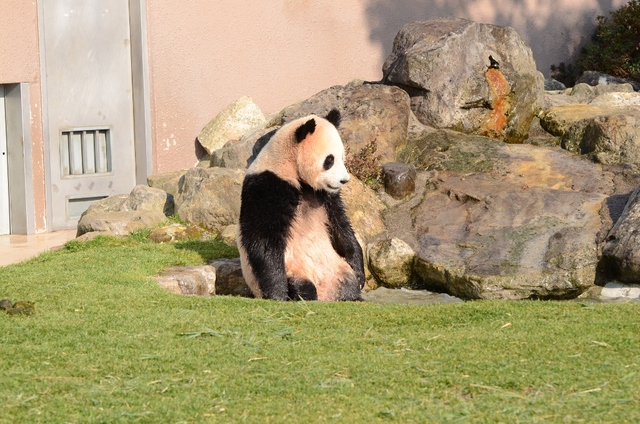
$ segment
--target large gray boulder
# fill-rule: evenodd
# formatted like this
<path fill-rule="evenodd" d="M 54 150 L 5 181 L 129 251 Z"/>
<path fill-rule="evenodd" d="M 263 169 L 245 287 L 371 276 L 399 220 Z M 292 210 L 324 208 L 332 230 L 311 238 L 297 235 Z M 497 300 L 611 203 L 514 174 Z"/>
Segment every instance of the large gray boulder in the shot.
<path fill-rule="evenodd" d="M 245 174 L 243 170 L 222 168 L 191 168 L 184 176 L 181 181 L 179 195 L 176 201 L 175 213 L 183 220 L 210 230 L 219 231 L 225 227 L 236 223 L 239 217 L 241 198 L 241 187 Z"/>
<path fill-rule="evenodd" d="M 441 173 L 430 181 L 434 188 L 414 210 L 415 221 L 413 228 L 420 249 L 415 269 L 419 281 L 429 288 L 444 290 L 453 295 L 466 298 L 564 298 L 575 297 L 594 284 L 598 258 L 595 240 L 601 226 L 599 211 L 607 197 L 601 194 L 566 191 L 497 180 L 486 174 L 475 174 L 464 176 L 448 173 Z"/>
<path fill-rule="evenodd" d="M 184 176 L 187 171 L 186 169 L 183 170 L 173 171 L 165 173 L 157 174 L 152 175 L 147 178 L 147 183 L 149 187 L 160 189 L 172 195 L 174 199 L 178 197 L 179 193 L 180 181 Z"/>
<path fill-rule="evenodd" d="M 619 162 L 640 165 L 640 94 L 633 92 L 605 92 L 591 100 L 589 104 L 569 104 L 551 107 L 542 113 L 540 123 L 545 130 L 561 139 L 563 148 L 576 153 L 591 154 L 599 161 L 603 163 L 615 163 Z"/>
<path fill-rule="evenodd" d="M 623 283 L 640 284 L 640 188 L 639 186 L 631 195 L 619 219 L 607 236 L 607 240 L 602 252 L 603 267 L 609 279 L 613 279 Z"/>
<path fill-rule="evenodd" d="M 382 217 L 382 212 L 387 208 L 374 191 L 369 188 L 362 182 L 353 176 L 350 181 L 341 189 L 341 196 L 346 207 L 346 213 L 357 236 L 359 236 L 362 243 L 365 244 L 386 229 Z"/>
<path fill-rule="evenodd" d="M 342 119 L 339 129 L 342 139 L 352 154 L 357 154 L 370 142 L 375 141 L 377 148 L 376 154 L 381 156 L 382 163 L 394 161 L 396 150 L 406 139 L 410 110 L 408 93 L 396 87 L 377 84 L 366 83 L 362 81 L 353 81 L 345 86 L 336 86 L 322 91 L 308 99 L 285 108 L 270 122 L 278 126 L 295 119 L 311 114 L 325 116 L 330 109 L 337 108 L 341 113 Z"/>
<path fill-rule="evenodd" d="M 229 144 L 213 152 L 211 156 L 211 166 L 245 169 L 278 128 L 290 121 L 311 114 L 324 116 L 333 108 L 340 110 L 342 119 L 339 128 L 342 139 L 352 155 L 358 154 L 368 143 L 375 142 L 377 149 L 376 154 L 380 155 L 383 163 L 394 160 L 397 147 L 403 143 L 406 138 L 410 112 L 408 93 L 398 88 L 379 84 L 366 83 L 360 80 L 355 80 L 344 86 L 335 86 L 322 91 L 305 100 L 287 107 L 270 119 L 267 124 L 254 128 L 243 135 L 239 142 Z"/>
<path fill-rule="evenodd" d="M 418 179 L 427 178 L 426 182 L 412 198 L 383 212 L 388 239 L 401 239 L 417 253 L 412 269 L 402 275 L 413 275 L 403 286 L 441 291 L 463 298 L 492 298 L 513 299 L 536 298 L 569 298 L 577 296 L 594 285 L 599 255 L 596 241 L 601 235 L 604 223 L 600 213 L 615 190 L 612 173 L 604 172 L 601 166 L 557 148 L 548 148 L 529 145 L 508 145 L 492 139 L 439 130 L 424 132 L 421 146 L 419 134 L 413 134 L 413 154 L 409 155 L 419 169 L 429 169 L 419 173 Z M 384 263 L 389 261 L 373 250 L 369 256 L 373 274 L 381 267 L 373 261 Z"/>
<path fill-rule="evenodd" d="M 77 232 L 78 237 L 90 232 L 102 232 L 119 236 L 126 235 L 141 229 L 155 226 L 163 222 L 174 211 L 174 199 L 172 195 L 162 190 L 138 184 L 129 195 L 121 195 L 111 196 L 93 203 L 82 215 L 78 223 Z"/>
<path fill-rule="evenodd" d="M 218 167 L 242 169 L 246 169 L 252 160 L 255 159 L 260 147 L 264 146 L 279 127 L 274 127 L 273 124 L 262 127 L 258 127 L 244 134 L 237 143 L 232 143 L 217 150 L 212 153 L 210 163 L 211 167 Z"/>
<path fill-rule="evenodd" d="M 163 190 L 143 185 L 136 185 L 133 189 L 125 202 L 120 209 L 122 211 L 147 211 L 151 212 L 156 211 L 162 211 L 164 215 L 168 216 L 173 214 L 174 210 L 174 196 Z"/>
<path fill-rule="evenodd" d="M 416 116 L 422 123 L 438 128 L 454 129 L 465 133 L 485 135 L 509 142 L 519 143 L 526 139 L 532 119 L 543 107 L 544 77 L 537 71 L 531 50 L 512 28 L 478 23 L 458 18 L 442 18 L 424 22 L 416 22 L 405 25 L 395 38 L 392 52 L 385 62 L 383 68 L 385 82 L 403 87 L 411 94 L 411 107 Z"/>
<path fill-rule="evenodd" d="M 222 111 L 208 123 L 198 136 L 198 140 L 208 154 L 222 147 L 228 142 L 234 140 L 238 141 L 243 134 L 254 127 L 266 124 L 266 119 L 256 104 L 247 95 L 234 102 Z"/>

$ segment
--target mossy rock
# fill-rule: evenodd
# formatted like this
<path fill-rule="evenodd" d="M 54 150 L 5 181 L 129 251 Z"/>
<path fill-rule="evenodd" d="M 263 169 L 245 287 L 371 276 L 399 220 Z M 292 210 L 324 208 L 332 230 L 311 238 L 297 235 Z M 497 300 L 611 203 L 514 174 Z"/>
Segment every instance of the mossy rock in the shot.
<path fill-rule="evenodd" d="M 500 171 L 506 169 L 506 161 L 509 155 L 503 142 L 486 137 L 465 134 L 449 130 L 440 130 L 436 131 L 430 131 L 409 135 L 406 145 L 399 149 L 397 156 L 398 161 L 415 165 L 417 169 L 431 171 L 448 171 L 464 173 Z"/>

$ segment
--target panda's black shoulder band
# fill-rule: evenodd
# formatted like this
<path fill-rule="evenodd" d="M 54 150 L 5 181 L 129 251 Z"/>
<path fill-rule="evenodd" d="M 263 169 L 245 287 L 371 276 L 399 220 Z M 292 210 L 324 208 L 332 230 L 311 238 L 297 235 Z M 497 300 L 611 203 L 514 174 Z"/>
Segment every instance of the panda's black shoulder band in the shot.
<path fill-rule="evenodd" d="M 313 134 L 314 130 L 315 132 L 316 124 L 315 119 L 312 118 L 302 125 L 296 129 L 295 133 L 296 141 L 299 143 L 305 139 L 308 134 Z"/>
<path fill-rule="evenodd" d="M 325 119 L 332 123 L 336 128 L 340 126 L 341 120 L 341 115 L 338 109 L 334 108 L 326 115 Z"/>
<path fill-rule="evenodd" d="M 270 171 L 266 171 L 258 174 L 248 174 L 243 181 L 239 222 L 242 245 L 246 252 L 247 258 L 263 296 L 270 299 L 286 300 L 288 293 L 287 277 L 285 272 L 284 257 L 290 225 L 294 218 L 301 194 L 299 190 Z"/>

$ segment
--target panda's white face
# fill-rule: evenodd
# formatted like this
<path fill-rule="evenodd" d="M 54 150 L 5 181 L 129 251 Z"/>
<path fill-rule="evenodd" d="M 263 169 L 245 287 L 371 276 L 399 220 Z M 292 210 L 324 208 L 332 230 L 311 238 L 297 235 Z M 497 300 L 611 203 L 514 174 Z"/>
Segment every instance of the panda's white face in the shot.
<path fill-rule="evenodd" d="M 317 129 L 302 141 L 298 153 L 298 171 L 301 179 L 315 190 L 323 190 L 333 193 L 337 192 L 351 179 L 344 163 L 345 157 L 344 146 L 337 129 L 330 123 L 323 119 L 316 119 Z"/>

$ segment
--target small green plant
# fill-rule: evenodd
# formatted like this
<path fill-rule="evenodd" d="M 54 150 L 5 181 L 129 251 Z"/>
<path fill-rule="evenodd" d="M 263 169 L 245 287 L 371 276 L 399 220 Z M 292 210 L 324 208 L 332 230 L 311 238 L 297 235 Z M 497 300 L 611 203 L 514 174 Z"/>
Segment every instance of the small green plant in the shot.
<path fill-rule="evenodd" d="M 562 62 L 557 65 L 554 64 L 550 66 L 550 76 L 554 79 L 563 83 L 565 86 L 570 87 L 574 86 L 577 78 L 581 72 L 575 65 L 571 64 L 566 64 Z"/>
<path fill-rule="evenodd" d="M 346 159 L 345 164 L 348 171 L 362 181 L 372 189 L 376 190 L 382 187 L 382 169 L 380 163 L 381 155 L 376 155 L 377 149 L 377 140 L 373 139 L 355 155 L 351 154 L 349 146 L 346 146 Z"/>
<path fill-rule="evenodd" d="M 619 9 L 610 13 L 610 17 L 601 16 L 597 17 L 598 24 L 591 42 L 582 52 L 581 56 L 578 60 L 578 66 L 586 70 L 593 70 L 628 79 L 640 80 L 640 1 L 633 0 Z"/>

